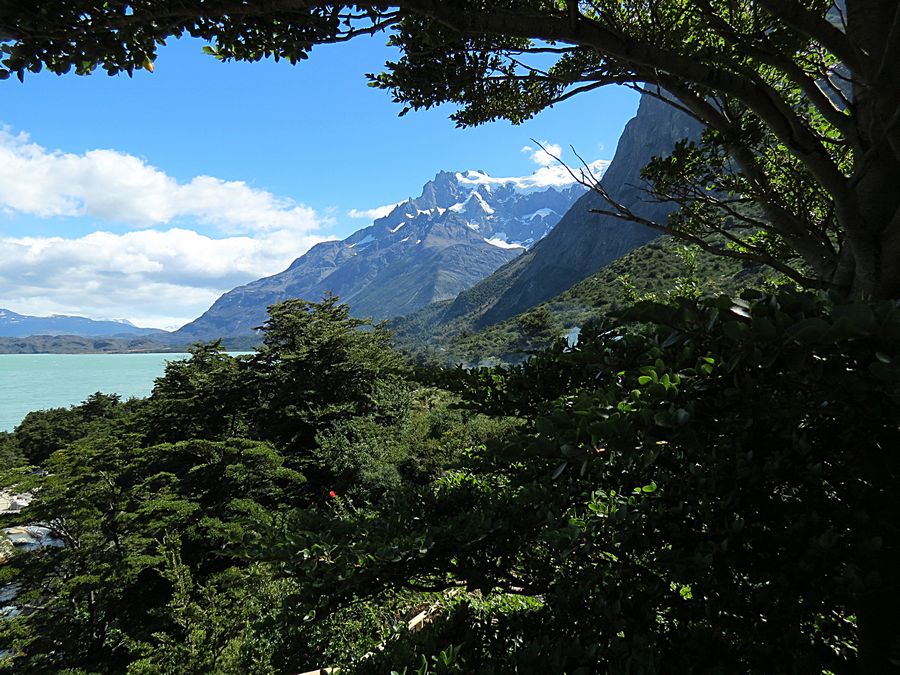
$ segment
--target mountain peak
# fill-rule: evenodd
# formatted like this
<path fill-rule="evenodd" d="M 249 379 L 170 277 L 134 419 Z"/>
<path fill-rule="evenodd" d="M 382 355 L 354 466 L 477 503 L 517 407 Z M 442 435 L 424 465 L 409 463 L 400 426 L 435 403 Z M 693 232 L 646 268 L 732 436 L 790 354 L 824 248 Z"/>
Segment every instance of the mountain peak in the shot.
<path fill-rule="evenodd" d="M 264 321 L 266 306 L 293 296 L 317 302 L 326 291 L 340 296 L 357 316 L 391 317 L 412 312 L 431 302 L 452 298 L 517 256 L 547 234 L 585 189 L 581 185 L 546 186 L 539 190 L 520 190 L 507 179 L 495 179 L 482 172 L 440 171 L 422 187 L 421 195 L 397 204 L 388 214 L 342 240 L 318 244 L 293 262 L 286 271 L 239 287 L 220 297 L 205 314 L 178 331 L 179 336 L 194 339 L 247 334 Z M 474 175 L 478 180 L 464 179 Z"/>
<path fill-rule="evenodd" d="M 378 240 L 391 237 L 401 230 L 424 219 L 456 219 L 485 238 L 500 240 L 516 247 L 530 247 L 547 233 L 585 188 L 571 181 L 562 185 L 542 184 L 543 179 L 532 177 L 495 178 L 480 170 L 470 170 L 463 172 L 442 170 L 424 184 L 420 195 L 397 204 L 388 214 L 375 220 L 372 226 L 359 231 L 344 240 L 348 245 L 358 246 L 366 236 Z"/>

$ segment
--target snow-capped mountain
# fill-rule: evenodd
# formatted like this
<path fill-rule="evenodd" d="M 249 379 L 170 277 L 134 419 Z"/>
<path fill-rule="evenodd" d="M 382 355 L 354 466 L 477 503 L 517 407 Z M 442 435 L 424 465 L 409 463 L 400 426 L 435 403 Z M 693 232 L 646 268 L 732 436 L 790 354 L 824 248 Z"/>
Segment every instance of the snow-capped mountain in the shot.
<path fill-rule="evenodd" d="M 35 335 L 76 335 L 86 337 L 120 337 L 146 335 L 164 332 L 157 329 L 137 327 L 125 320 L 95 320 L 79 316 L 53 315 L 44 317 L 24 315 L 0 308 L 0 337 L 25 337 Z"/>
<path fill-rule="evenodd" d="M 393 235 L 413 221 L 423 219 L 436 222 L 454 220 L 462 222 L 493 245 L 503 248 L 529 248 L 549 232 L 584 189 L 579 184 L 560 187 L 530 185 L 517 178 L 495 179 L 480 171 L 468 171 L 463 173 L 441 172 L 424 186 L 421 196 L 399 204 L 387 215 L 375 221 L 371 227 L 354 234 L 350 239 L 358 235 L 376 237 L 386 231 Z"/>
<path fill-rule="evenodd" d="M 435 301 L 452 298 L 521 253 L 545 236 L 586 189 L 578 184 L 555 186 L 519 178 L 499 179 L 479 171 L 441 172 L 424 186 L 420 195 L 396 205 L 390 212 L 342 241 L 324 242 L 313 247 L 281 273 L 246 284 L 222 295 L 204 315 L 175 332 L 175 337 L 195 339 L 247 334 L 264 322 L 268 305 L 291 297 L 319 301 L 326 292 L 334 293 L 350 305 L 353 314 L 381 319 L 406 314 Z"/>

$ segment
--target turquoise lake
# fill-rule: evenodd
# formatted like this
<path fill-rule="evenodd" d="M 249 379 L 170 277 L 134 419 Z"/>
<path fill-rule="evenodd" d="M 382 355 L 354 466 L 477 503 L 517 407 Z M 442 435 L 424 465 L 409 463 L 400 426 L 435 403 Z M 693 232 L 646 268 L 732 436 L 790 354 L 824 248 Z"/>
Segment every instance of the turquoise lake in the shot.
<path fill-rule="evenodd" d="M 149 395 L 155 379 L 163 374 L 166 362 L 185 358 L 187 354 L 166 353 L 158 354 L 0 354 L 0 431 L 9 431 L 19 423 L 29 411 L 77 404 L 96 391 L 119 394 L 124 399 L 134 396 L 141 397 Z"/>

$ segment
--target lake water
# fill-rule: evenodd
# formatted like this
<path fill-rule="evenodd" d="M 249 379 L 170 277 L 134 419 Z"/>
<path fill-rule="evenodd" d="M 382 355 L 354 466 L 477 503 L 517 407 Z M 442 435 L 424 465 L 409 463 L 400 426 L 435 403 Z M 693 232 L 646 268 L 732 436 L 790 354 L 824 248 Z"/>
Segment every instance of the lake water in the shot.
<path fill-rule="evenodd" d="M 124 399 L 134 396 L 141 397 L 149 395 L 155 379 L 163 374 L 166 361 L 187 358 L 187 354 L 168 353 L 160 354 L 0 354 L 0 431 L 11 431 L 29 411 L 79 404 L 92 393 L 99 391 L 110 394 L 119 394 Z"/>

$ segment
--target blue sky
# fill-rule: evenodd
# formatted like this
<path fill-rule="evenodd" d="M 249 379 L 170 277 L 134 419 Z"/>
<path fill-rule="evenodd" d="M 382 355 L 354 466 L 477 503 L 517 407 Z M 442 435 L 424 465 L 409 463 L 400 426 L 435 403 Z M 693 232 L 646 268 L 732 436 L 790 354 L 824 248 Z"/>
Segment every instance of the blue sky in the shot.
<path fill-rule="evenodd" d="M 101 72 L 89 77 L 42 75 L 0 83 L 4 102 L 0 115 L 0 306 L 25 314 L 69 313 L 104 318 L 127 318 L 137 323 L 172 328 L 200 314 L 222 291 L 281 269 L 317 241 L 344 236 L 371 223 L 359 214 L 418 194 L 422 184 L 440 170 L 481 169 L 494 176 L 523 176 L 539 168 L 525 148 L 535 139 L 563 148 L 564 158 L 574 161 L 570 145 L 588 160 L 611 159 L 620 132 L 637 107 L 637 95 L 623 88 L 607 88 L 571 99 L 518 127 L 501 121 L 473 129 L 456 129 L 446 107 L 402 116 L 389 94 L 366 86 L 365 72 L 378 71 L 391 54 L 383 36 L 315 49 L 310 59 L 296 66 L 271 62 L 222 64 L 201 53 L 200 43 L 181 39 L 161 49 L 154 72 L 110 78 Z"/>

